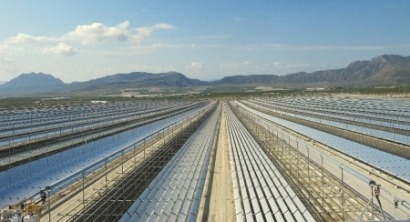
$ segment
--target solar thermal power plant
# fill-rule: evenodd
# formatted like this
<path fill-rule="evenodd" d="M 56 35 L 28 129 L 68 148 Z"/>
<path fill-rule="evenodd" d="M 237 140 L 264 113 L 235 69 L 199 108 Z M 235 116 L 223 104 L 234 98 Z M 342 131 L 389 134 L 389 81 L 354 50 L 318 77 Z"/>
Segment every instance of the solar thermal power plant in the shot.
<path fill-rule="evenodd" d="M 231 162 L 232 176 L 234 179 L 234 188 L 235 206 L 237 221 L 252 221 L 255 219 L 258 221 L 272 221 L 276 220 L 283 221 L 314 221 L 313 217 L 302 203 L 293 190 L 283 178 L 279 172 L 251 135 L 233 114 L 229 109 L 228 111 L 228 139 L 231 149 L 230 156 L 234 161 Z"/>
<path fill-rule="evenodd" d="M 216 136 L 215 136 L 220 109 L 218 109 L 218 112 L 214 112 L 208 121 L 198 129 L 153 180 L 131 207 L 123 216 L 120 221 L 177 221 L 193 221 L 197 219 L 199 207 L 211 156 L 211 150 L 215 142 Z"/>
<path fill-rule="evenodd" d="M 410 221 L 410 101 L 391 98 L 324 96 L 283 96 L 261 97 L 233 100 L 144 100 L 63 104 L 50 106 L 30 105 L 0 110 L 0 221 L 209 221 Z"/>

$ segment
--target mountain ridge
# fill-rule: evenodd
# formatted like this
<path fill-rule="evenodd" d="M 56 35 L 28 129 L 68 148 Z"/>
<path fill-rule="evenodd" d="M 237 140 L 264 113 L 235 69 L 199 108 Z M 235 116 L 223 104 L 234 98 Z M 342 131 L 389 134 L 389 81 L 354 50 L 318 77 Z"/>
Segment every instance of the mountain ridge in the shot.
<path fill-rule="evenodd" d="M 309 73 L 305 72 L 293 73 L 281 76 L 272 74 L 262 74 L 244 75 L 226 76 L 218 80 L 208 82 L 195 79 L 187 78 L 184 74 L 176 72 L 159 73 L 135 72 L 114 74 L 82 82 L 65 83 L 49 74 L 39 73 L 31 73 L 23 74 L 5 83 L 0 85 L 0 96 L 43 95 L 49 93 L 66 94 L 76 94 L 80 92 L 101 92 L 105 90 L 118 91 L 135 88 L 164 87 L 180 88 L 187 87 L 236 85 L 263 85 L 277 87 L 299 88 L 314 87 L 364 87 L 387 86 L 406 86 L 410 84 L 410 56 L 390 55 L 382 55 L 368 60 L 357 61 L 351 62 L 346 68 L 323 70 Z"/>
<path fill-rule="evenodd" d="M 65 85 L 63 81 L 49 74 L 41 73 L 37 73 L 31 72 L 33 73 L 27 73 L 23 74 L 11 80 L 0 85 L 0 95 L 30 95 L 40 93 L 44 93 L 53 91 L 57 90 Z"/>
<path fill-rule="evenodd" d="M 249 75 L 245 76 L 241 75 L 236 78 L 230 77 L 224 77 L 223 79 L 215 81 L 215 84 L 221 85 L 226 84 L 251 84 L 255 82 L 255 79 L 251 76 L 264 76 L 265 80 L 270 78 L 274 81 L 263 82 L 269 84 L 270 86 L 303 88 L 304 87 L 363 87 L 386 86 L 402 86 L 410 84 L 410 56 L 390 55 L 381 55 L 370 60 L 354 61 L 344 68 L 324 70 L 309 73 L 303 72 L 293 73 L 281 76 L 275 75 Z"/>

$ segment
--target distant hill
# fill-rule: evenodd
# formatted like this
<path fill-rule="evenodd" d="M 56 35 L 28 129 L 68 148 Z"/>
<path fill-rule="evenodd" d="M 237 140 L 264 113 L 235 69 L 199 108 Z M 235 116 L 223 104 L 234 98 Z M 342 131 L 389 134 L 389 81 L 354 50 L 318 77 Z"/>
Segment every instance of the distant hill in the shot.
<path fill-rule="evenodd" d="M 220 85 L 227 84 L 261 84 L 273 86 L 288 87 L 330 87 L 335 87 L 339 86 L 346 87 L 390 86 L 405 86 L 410 84 L 410 56 L 390 55 L 383 55 L 367 61 L 354 61 L 345 68 L 319 71 L 310 73 L 302 72 L 290 74 L 284 76 L 270 75 L 258 75 L 236 76 L 226 77 L 220 80 L 212 82 L 212 84 Z"/>
<path fill-rule="evenodd" d="M 83 82 L 76 82 L 68 84 L 64 84 L 61 80 L 48 74 L 40 73 L 33 73 L 23 74 L 8 82 L 0 85 L 0 96 L 69 95 L 101 95 L 102 93 L 119 92 L 124 89 L 158 87 L 171 87 L 175 88 L 205 86 L 244 85 L 263 85 L 277 87 L 290 87 L 295 88 L 318 87 L 360 87 L 383 86 L 410 86 L 410 56 L 390 55 L 383 55 L 374 58 L 368 61 L 357 61 L 350 63 L 347 67 L 339 69 L 324 70 L 310 73 L 302 72 L 290 74 L 282 76 L 265 74 L 228 76 L 216 81 L 208 82 L 195 79 L 191 79 L 180 73 L 172 72 L 155 74 L 143 72 L 134 72 L 126 74 L 116 74 Z"/>
<path fill-rule="evenodd" d="M 320 71 L 311 73 L 302 73 L 292 74 L 281 77 L 277 83 L 279 84 L 320 85 L 327 87 L 335 86 L 352 87 L 386 86 L 401 86 L 410 84 L 410 56 L 405 57 L 397 55 L 383 55 L 367 61 L 356 61 L 349 64 L 346 68 Z"/>
<path fill-rule="evenodd" d="M 156 74 L 141 72 L 135 72 L 127 74 L 117 74 L 104 77 L 84 82 L 76 82 L 68 85 L 68 90 L 85 90 L 90 89 L 94 90 L 102 88 L 107 89 L 107 88 L 112 89 L 139 88 L 137 87 L 177 87 L 175 88 L 184 87 L 203 86 L 208 84 L 207 82 L 188 78 L 184 75 L 176 72 L 172 72 Z"/>
<path fill-rule="evenodd" d="M 279 78 L 279 76 L 273 75 L 237 75 L 235 76 L 231 76 L 225 77 L 220 80 L 213 81 L 212 84 L 215 85 L 233 84 L 234 85 L 253 84 L 272 84 L 276 82 Z"/>
<path fill-rule="evenodd" d="M 184 75 L 176 72 L 172 72 L 156 74 L 140 72 L 132 72 L 134 73 L 112 75 L 83 82 L 74 82 L 69 84 L 65 84 L 59 79 L 47 74 L 37 73 L 22 74 L 14 79 L 0 86 L 0 96 L 32 96 L 65 95 L 97 95 L 104 93 L 119 92 L 124 89 L 137 88 L 160 87 L 170 87 L 177 88 L 186 87 L 207 86 L 208 82 L 188 78 Z"/>
<path fill-rule="evenodd" d="M 14 96 L 29 95 L 35 93 L 40 93 L 51 92 L 59 89 L 65 85 L 60 79 L 56 78 L 49 74 L 39 73 L 26 73 L 28 74 L 23 74 L 5 83 L 0 85 L 0 95 L 7 96 Z"/>

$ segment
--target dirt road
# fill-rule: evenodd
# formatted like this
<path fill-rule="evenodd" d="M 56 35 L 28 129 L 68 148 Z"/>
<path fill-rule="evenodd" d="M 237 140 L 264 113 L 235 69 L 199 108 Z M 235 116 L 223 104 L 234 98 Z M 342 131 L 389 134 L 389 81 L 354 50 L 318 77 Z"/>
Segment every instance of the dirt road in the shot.
<path fill-rule="evenodd" d="M 209 221 L 236 221 L 235 215 L 232 179 L 229 161 L 229 149 L 227 140 L 226 129 L 226 119 L 225 114 L 223 109 L 221 120 L 217 149 L 213 179 L 212 189 L 210 194 L 210 198 Z"/>

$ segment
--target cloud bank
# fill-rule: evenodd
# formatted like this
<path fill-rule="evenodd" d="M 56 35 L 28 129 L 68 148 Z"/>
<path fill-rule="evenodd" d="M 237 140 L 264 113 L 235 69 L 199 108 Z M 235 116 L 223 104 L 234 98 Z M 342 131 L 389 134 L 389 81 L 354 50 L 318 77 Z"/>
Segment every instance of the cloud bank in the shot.
<path fill-rule="evenodd" d="M 22 33 L 7 39 L 2 43 L 0 45 L 0 53 L 4 53 L 13 51 L 17 51 L 22 48 L 32 50 L 46 54 L 69 55 L 75 55 L 77 51 L 75 48 L 69 45 L 83 44 L 83 46 L 92 44 L 113 43 L 122 43 L 127 42 L 131 44 L 138 44 L 145 39 L 152 35 L 153 32 L 159 30 L 175 30 L 176 28 L 172 25 L 165 23 L 159 23 L 151 26 L 147 26 L 136 28 L 130 28 L 130 21 L 125 21 L 113 26 L 108 26 L 99 22 L 77 26 L 74 30 L 60 36 L 38 36 Z"/>
<path fill-rule="evenodd" d="M 57 46 L 49 48 L 46 48 L 42 51 L 46 54 L 55 54 L 67 56 L 71 56 L 75 54 L 76 53 L 76 49 L 64 43 L 59 43 Z"/>

